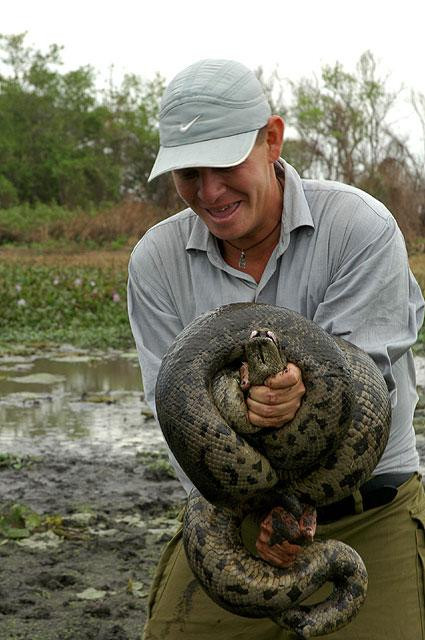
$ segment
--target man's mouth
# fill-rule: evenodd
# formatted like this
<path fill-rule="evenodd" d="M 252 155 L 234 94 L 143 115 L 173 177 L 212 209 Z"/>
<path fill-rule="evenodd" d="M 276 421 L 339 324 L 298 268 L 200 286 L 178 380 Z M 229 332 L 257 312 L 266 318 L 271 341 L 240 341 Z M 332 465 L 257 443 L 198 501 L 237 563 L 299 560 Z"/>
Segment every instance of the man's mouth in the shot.
<path fill-rule="evenodd" d="M 214 218 L 219 219 L 223 219 L 228 217 L 234 213 L 240 205 L 241 201 L 238 201 L 233 203 L 228 204 L 221 207 L 216 207 L 206 208 L 206 211 Z"/>

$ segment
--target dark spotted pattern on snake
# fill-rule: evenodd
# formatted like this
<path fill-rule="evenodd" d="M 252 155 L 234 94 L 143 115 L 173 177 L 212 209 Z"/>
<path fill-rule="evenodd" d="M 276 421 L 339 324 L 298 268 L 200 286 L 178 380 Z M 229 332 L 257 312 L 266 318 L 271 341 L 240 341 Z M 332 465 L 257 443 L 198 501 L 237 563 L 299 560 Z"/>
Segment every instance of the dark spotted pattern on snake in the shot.
<path fill-rule="evenodd" d="M 247 513 L 258 510 L 263 512 L 289 501 L 316 506 L 332 503 L 350 494 L 370 477 L 386 445 L 390 422 L 390 404 L 384 379 L 371 358 L 361 350 L 340 339 L 331 337 L 319 327 L 293 311 L 264 304 L 235 303 L 202 315 L 184 329 L 164 357 L 157 381 L 156 394 L 158 418 L 166 440 L 181 466 L 196 487 L 189 497 L 184 526 L 184 543 L 190 566 L 205 590 L 215 602 L 234 613 L 249 617 L 269 617 L 282 627 L 291 629 L 302 638 L 330 633 L 346 624 L 356 615 L 366 595 L 367 573 L 362 560 L 353 549 L 336 540 L 314 541 L 307 545 L 288 568 L 277 568 L 250 554 L 241 542 L 240 523 Z M 219 378 L 226 369 L 224 387 L 231 386 L 241 362 L 247 358 L 251 333 L 259 330 L 271 331 L 275 336 L 283 362 L 293 362 L 300 368 L 306 389 L 302 404 L 292 422 L 279 429 L 257 429 L 234 418 L 221 403 Z M 333 582 L 333 592 L 324 602 L 309 606 L 301 602 L 327 581 Z M 281 364 L 265 370 L 264 378 L 282 368 Z M 243 394 L 236 384 L 235 395 Z"/>

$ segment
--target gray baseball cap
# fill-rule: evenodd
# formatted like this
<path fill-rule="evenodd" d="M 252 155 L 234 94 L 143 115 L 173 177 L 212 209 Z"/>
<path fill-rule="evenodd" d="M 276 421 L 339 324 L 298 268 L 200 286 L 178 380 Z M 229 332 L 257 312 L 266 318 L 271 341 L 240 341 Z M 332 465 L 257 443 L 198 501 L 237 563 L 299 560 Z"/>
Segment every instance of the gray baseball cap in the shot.
<path fill-rule="evenodd" d="M 214 59 L 208 59 L 199 61 L 183 70 L 169 84 L 162 99 L 159 118 L 160 148 L 148 181 L 162 174 L 177 169 L 192 167 L 228 167 L 237 165 L 244 161 L 254 146 L 258 130 L 266 124 L 271 114 L 271 109 L 260 83 L 252 71 L 238 62 L 230 60 Z"/>

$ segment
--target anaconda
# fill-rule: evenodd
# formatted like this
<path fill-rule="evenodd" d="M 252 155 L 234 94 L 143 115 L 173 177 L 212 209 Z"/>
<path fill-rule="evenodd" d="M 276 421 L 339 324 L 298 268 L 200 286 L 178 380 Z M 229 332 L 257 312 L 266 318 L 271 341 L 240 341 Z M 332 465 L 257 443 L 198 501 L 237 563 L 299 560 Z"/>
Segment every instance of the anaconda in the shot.
<path fill-rule="evenodd" d="M 315 507 L 334 502 L 350 494 L 370 477 L 385 447 L 388 438 L 391 412 L 386 384 L 377 366 L 366 353 L 345 341 L 331 336 L 313 322 L 290 310 L 265 304 L 235 303 L 204 314 L 196 319 L 185 328 L 164 356 L 157 381 L 156 398 L 158 417 L 164 436 L 181 466 L 196 487 L 190 495 L 184 521 L 184 543 L 190 566 L 205 590 L 216 603 L 236 614 L 249 617 L 268 617 L 304 638 L 330 633 L 347 623 L 356 615 L 365 597 L 367 586 L 367 573 L 359 554 L 342 542 L 331 540 L 310 543 L 287 569 L 276 568 L 251 555 L 241 542 L 240 525 L 245 515 L 252 510 L 267 510 L 288 500 L 295 500 Z M 251 334 L 259 329 L 274 332 L 282 359 L 300 367 L 306 390 L 302 404 L 292 422 L 282 428 L 270 430 L 238 427 L 216 403 L 213 388 L 223 369 L 234 371 L 245 358 Z M 301 603 L 327 581 L 333 582 L 333 592 L 324 602 L 309 606 Z M 276 372 L 265 365 L 265 376 Z"/>

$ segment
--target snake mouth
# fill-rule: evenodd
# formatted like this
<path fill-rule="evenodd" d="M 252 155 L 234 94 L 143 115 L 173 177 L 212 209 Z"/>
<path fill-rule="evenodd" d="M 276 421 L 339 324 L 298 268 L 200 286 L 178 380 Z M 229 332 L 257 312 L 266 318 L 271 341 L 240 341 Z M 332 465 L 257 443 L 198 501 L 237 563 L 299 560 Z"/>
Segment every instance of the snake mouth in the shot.
<path fill-rule="evenodd" d="M 250 335 L 250 340 L 258 338 L 262 338 L 269 339 L 277 346 L 278 346 L 278 340 L 274 332 L 268 329 L 260 329 L 256 330 L 253 330 Z"/>
<path fill-rule="evenodd" d="M 279 347 L 279 342 L 275 333 L 267 328 L 259 328 L 251 332 L 249 339 L 245 346 L 245 355 L 248 365 L 250 380 L 252 384 L 263 384 L 264 380 L 271 375 L 274 375 L 285 368 L 286 363 L 282 358 Z"/>

